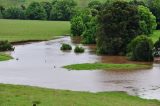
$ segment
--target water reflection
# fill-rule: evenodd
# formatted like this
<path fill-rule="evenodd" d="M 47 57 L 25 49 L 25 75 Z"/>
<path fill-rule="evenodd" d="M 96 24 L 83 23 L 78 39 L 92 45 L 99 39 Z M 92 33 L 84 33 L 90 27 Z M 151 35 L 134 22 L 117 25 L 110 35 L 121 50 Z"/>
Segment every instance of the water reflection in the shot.
<path fill-rule="evenodd" d="M 79 91 L 89 91 L 93 92 L 112 91 L 125 91 L 133 95 L 138 95 L 147 98 L 160 99 L 160 64 L 154 64 L 152 69 L 143 70 L 129 71 L 124 70 L 118 71 L 108 71 L 104 70 L 98 71 L 70 71 L 62 68 L 62 66 L 71 64 L 80 63 L 105 62 L 103 63 L 131 63 L 123 57 L 119 56 L 97 56 L 93 51 L 95 50 L 95 46 L 92 45 L 88 46 L 84 46 L 86 50 L 84 54 L 76 54 L 72 51 L 68 52 L 64 52 L 60 51 L 60 47 L 62 43 L 68 43 L 75 47 L 75 42 L 71 42 L 69 37 L 59 39 L 50 41 L 35 43 L 24 45 L 16 45 L 14 52 L 11 52 L 11 55 L 16 59 L 4 62 L 0 62 L 0 83 L 18 84 L 27 85 L 37 86 L 50 88 L 61 89 L 65 89 Z M 151 63 L 146 63 L 149 64 Z"/>

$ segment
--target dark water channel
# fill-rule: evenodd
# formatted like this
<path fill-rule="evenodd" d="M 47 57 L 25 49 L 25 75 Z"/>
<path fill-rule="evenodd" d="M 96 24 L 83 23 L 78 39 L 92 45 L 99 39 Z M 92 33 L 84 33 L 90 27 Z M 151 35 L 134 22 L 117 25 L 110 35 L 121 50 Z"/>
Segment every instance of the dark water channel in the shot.
<path fill-rule="evenodd" d="M 110 57 L 106 56 L 98 56 L 93 53 L 94 46 L 84 46 L 86 49 L 85 53 L 81 54 L 75 54 L 73 51 L 69 52 L 63 52 L 59 50 L 61 43 L 68 43 L 74 46 L 77 44 L 72 43 L 69 37 L 64 38 L 42 42 L 23 45 L 15 45 L 15 51 L 10 53 L 14 58 L 13 60 L 2 62 L 0 62 L 0 83 L 14 84 L 27 85 L 43 87 L 49 88 L 60 89 L 79 91 L 101 92 L 106 91 L 125 91 L 133 95 L 137 95 L 144 98 L 155 99 L 160 99 L 160 64 L 154 64 L 152 69 L 132 71 L 124 71 L 126 70 L 118 71 L 108 71 L 104 70 L 98 71 L 70 71 L 62 68 L 62 66 L 67 65 L 81 63 L 101 62 L 110 63 L 126 63 L 130 62 L 123 57 L 113 56 Z"/>

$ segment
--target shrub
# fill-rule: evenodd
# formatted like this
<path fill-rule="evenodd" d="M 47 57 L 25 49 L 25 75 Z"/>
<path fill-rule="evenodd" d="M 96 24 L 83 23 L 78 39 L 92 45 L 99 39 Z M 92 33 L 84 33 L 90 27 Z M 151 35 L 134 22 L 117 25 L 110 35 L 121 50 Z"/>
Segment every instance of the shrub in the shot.
<path fill-rule="evenodd" d="M 59 49 L 64 50 L 72 50 L 72 47 L 68 44 L 62 44 L 61 48 Z"/>
<path fill-rule="evenodd" d="M 75 53 L 82 53 L 86 50 L 82 47 L 76 46 L 74 50 Z"/>
<path fill-rule="evenodd" d="M 0 51 L 10 51 L 14 50 L 14 47 L 11 45 L 12 44 L 7 41 L 0 41 Z"/>
<path fill-rule="evenodd" d="M 139 61 L 153 61 L 153 44 L 152 40 L 145 36 L 139 36 L 137 37 L 130 42 L 128 46 L 128 56 L 130 60 Z"/>
<path fill-rule="evenodd" d="M 35 20 L 43 20 L 47 19 L 47 14 L 45 10 L 39 2 L 32 2 L 28 7 L 26 10 L 26 15 L 28 19 Z"/>

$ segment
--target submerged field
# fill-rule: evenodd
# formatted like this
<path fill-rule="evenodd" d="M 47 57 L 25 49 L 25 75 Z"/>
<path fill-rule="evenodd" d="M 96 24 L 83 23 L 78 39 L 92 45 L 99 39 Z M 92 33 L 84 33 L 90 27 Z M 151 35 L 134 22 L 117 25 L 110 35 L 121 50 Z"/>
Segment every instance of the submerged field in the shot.
<path fill-rule="evenodd" d="M 61 35 L 69 34 L 70 32 L 70 23 L 66 21 L 42 21 L 24 20 L 12 20 L 0 19 L 0 40 L 7 40 L 11 42 L 23 41 L 34 40 L 48 40 L 54 38 L 58 36 L 63 36 Z"/>
<path fill-rule="evenodd" d="M 104 70 L 102 69 L 107 70 L 129 70 L 144 69 L 151 68 L 151 66 L 150 65 L 146 65 L 134 64 L 110 64 L 106 63 L 108 64 L 104 63 L 86 63 L 82 64 L 76 64 L 65 66 L 63 67 L 68 69 L 71 70 Z"/>
<path fill-rule="evenodd" d="M 13 58 L 9 55 L 2 53 L 0 53 L 0 61 L 4 61 L 12 59 Z"/>
<path fill-rule="evenodd" d="M 142 99 L 138 97 L 126 95 L 128 94 L 121 92 L 105 92 L 99 93 L 79 92 L 62 90 L 56 90 L 46 89 L 34 87 L 21 86 L 13 85 L 8 85 L 0 84 L 0 106 L 33 106 L 31 105 L 36 104 L 39 106 L 160 106 L 160 102 L 155 100 L 150 100 Z"/>

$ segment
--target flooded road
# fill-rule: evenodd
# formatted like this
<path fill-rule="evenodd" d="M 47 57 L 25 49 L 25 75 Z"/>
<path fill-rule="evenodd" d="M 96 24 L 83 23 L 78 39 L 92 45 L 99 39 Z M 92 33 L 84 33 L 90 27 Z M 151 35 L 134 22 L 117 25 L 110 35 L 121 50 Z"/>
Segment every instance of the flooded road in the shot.
<path fill-rule="evenodd" d="M 2 62 L 0 62 L 0 83 L 14 84 L 27 85 L 43 87 L 49 88 L 60 89 L 79 91 L 101 92 L 106 91 L 125 91 L 133 95 L 137 95 L 144 98 L 155 99 L 160 99 L 160 64 L 154 64 L 152 69 L 132 71 L 108 71 L 104 70 L 98 71 L 72 71 L 62 68 L 62 66 L 73 64 L 84 63 L 104 62 L 107 63 L 129 63 L 124 57 L 120 57 L 111 56 L 113 57 L 103 56 L 98 56 L 93 53 L 93 46 L 85 46 L 86 50 L 84 54 L 75 54 L 73 51 L 69 52 L 64 52 L 60 51 L 61 43 L 68 43 L 74 46 L 77 45 L 72 43 L 69 37 L 58 39 L 55 40 L 29 44 L 23 45 L 19 45 L 15 46 L 15 51 L 10 53 L 14 58 L 13 60 Z"/>

